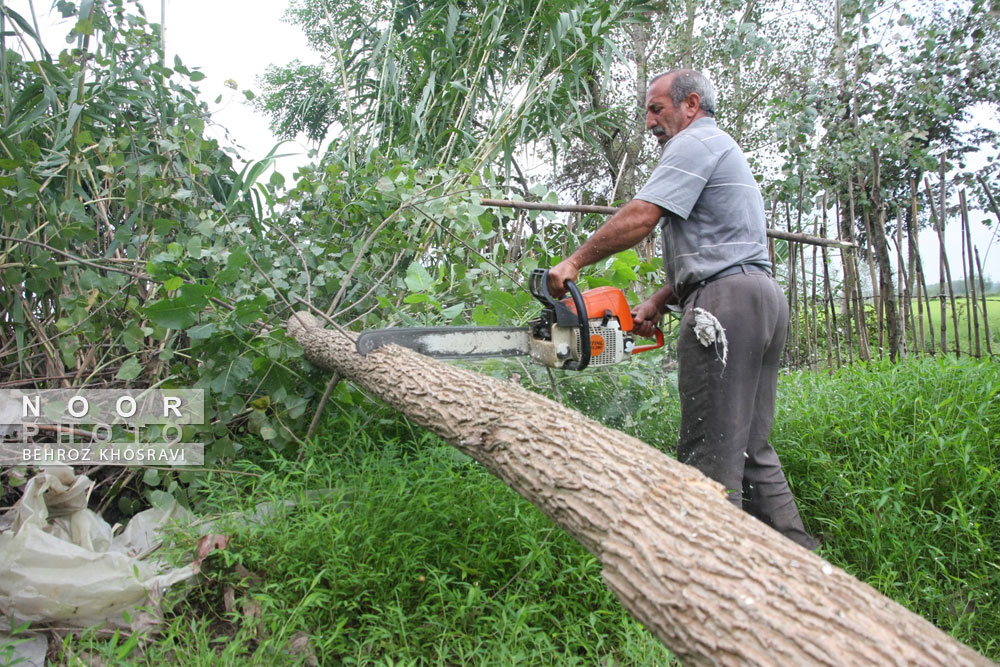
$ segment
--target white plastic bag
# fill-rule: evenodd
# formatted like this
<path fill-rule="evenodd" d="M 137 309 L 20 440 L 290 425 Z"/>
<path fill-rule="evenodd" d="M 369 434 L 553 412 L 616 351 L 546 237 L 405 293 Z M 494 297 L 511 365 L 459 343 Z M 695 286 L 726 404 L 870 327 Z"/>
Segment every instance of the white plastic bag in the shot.
<path fill-rule="evenodd" d="M 103 626 L 137 629 L 137 608 L 149 604 L 157 605 L 164 589 L 195 574 L 193 565 L 170 569 L 160 560 L 144 558 L 155 543 L 157 530 L 174 519 L 190 521 L 191 513 L 175 503 L 166 508 L 148 510 L 134 516 L 120 535 L 112 537 L 112 529 L 102 518 L 86 508 L 93 482 L 85 476 L 77 476 L 69 466 L 53 466 L 46 468 L 27 483 L 21 500 L 0 521 L 0 623 L 8 627 L 26 622 L 57 622 L 61 625 L 78 627 Z M 132 620 L 126 621 L 126 611 Z"/>

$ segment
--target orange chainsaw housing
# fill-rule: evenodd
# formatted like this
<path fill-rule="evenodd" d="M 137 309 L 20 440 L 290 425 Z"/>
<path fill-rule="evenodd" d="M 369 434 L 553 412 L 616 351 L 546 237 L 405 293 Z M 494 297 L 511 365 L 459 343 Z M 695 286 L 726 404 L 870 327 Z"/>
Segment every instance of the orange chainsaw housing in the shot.
<path fill-rule="evenodd" d="M 600 319 L 610 312 L 611 317 L 618 319 L 622 331 L 629 332 L 633 331 L 634 323 L 631 314 L 631 309 L 624 294 L 620 289 L 610 286 L 604 286 L 585 291 L 581 294 L 587 314 L 589 319 Z M 562 301 L 572 313 L 576 314 L 576 308 L 571 297 Z"/>

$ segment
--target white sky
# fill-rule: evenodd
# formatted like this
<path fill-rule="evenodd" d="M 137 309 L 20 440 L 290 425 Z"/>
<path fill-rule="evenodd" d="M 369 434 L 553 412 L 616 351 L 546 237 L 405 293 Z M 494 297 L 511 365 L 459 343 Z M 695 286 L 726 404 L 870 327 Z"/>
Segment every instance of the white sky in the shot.
<path fill-rule="evenodd" d="M 298 28 L 280 21 L 288 3 L 282 0 L 146 0 L 142 5 L 150 23 L 161 23 L 161 6 L 166 8 L 165 36 L 168 67 L 172 65 L 177 54 L 188 69 L 200 69 L 207 77 L 195 84 L 209 108 L 214 126 L 208 133 L 232 146 L 234 140 L 242 157 L 250 162 L 263 159 L 278 141 L 270 131 L 266 118 L 254 110 L 241 91 L 247 89 L 259 92 L 256 80 L 270 64 L 283 65 L 297 58 L 305 62 L 318 62 L 318 56 L 307 48 L 304 36 Z M 73 25 L 67 20 L 62 20 L 58 11 L 49 12 L 51 0 L 33 0 L 43 40 L 54 55 L 67 46 L 63 39 Z M 293 142 L 283 145 L 278 152 L 300 154 L 279 161 L 278 169 L 290 177 L 298 164 L 308 163 L 306 143 Z M 12 9 L 30 20 L 29 0 L 2 0 Z M 229 78 L 237 83 L 236 91 L 224 85 Z M 226 140 L 224 127 L 233 140 Z M 221 94 L 221 102 L 214 103 Z"/>
<path fill-rule="evenodd" d="M 280 21 L 288 2 L 284 0 L 163 0 L 166 10 L 166 29 L 167 63 L 171 64 L 176 53 L 189 69 L 199 68 L 207 77 L 196 84 L 209 107 L 215 127 L 209 131 L 221 141 L 226 141 L 224 127 L 236 143 L 243 158 L 250 161 L 262 160 L 278 141 L 269 130 L 267 120 L 247 103 L 241 91 L 248 89 L 258 92 L 256 79 L 271 64 L 283 65 L 297 58 L 305 62 L 318 62 L 318 56 L 307 47 L 300 29 Z M 973 243 L 984 258 L 984 273 L 995 281 L 1000 281 L 1000 239 L 995 240 L 988 256 L 986 250 L 998 222 L 992 230 L 981 223 L 984 216 L 975 213 L 972 228 Z M 35 0 L 41 32 L 49 48 L 56 53 L 64 47 L 63 39 L 70 27 L 67 21 L 53 27 L 59 15 L 48 16 L 49 0 Z M 938 241 L 932 230 L 922 230 L 920 247 L 930 282 L 937 282 Z M 278 152 L 298 154 L 280 160 L 276 168 L 290 178 L 297 167 L 308 162 L 305 142 L 291 142 L 281 147 Z M 957 220 L 950 220 L 946 230 L 947 251 L 952 263 L 953 280 L 960 280 L 961 233 Z M 161 21 L 161 0 L 149 0 L 143 4 L 149 21 Z M 6 0 L 6 4 L 27 18 L 29 14 L 28 0 Z M 224 86 L 229 78 L 237 82 L 237 90 Z M 217 105 L 214 100 L 221 95 L 222 99 Z"/>

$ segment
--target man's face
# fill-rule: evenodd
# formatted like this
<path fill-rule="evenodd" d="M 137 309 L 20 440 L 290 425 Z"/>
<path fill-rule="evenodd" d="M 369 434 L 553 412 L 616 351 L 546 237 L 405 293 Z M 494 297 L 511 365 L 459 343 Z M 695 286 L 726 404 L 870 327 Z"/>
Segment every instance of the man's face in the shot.
<path fill-rule="evenodd" d="M 669 94 L 672 77 L 664 77 L 655 81 L 648 90 L 646 100 L 646 128 L 652 132 L 661 146 L 686 127 L 689 123 L 688 114 L 685 113 L 685 104 L 683 100 L 680 106 L 675 106 Z"/>

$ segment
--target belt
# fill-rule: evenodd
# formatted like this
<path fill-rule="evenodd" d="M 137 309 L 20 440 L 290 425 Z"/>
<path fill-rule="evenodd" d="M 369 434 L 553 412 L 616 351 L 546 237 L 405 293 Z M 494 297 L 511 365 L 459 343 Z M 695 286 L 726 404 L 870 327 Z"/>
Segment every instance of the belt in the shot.
<path fill-rule="evenodd" d="M 763 273 L 771 277 L 771 272 L 768 268 L 758 264 L 739 264 L 718 272 L 700 281 L 687 285 L 681 286 L 679 297 L 679 301 L 682 305 L 690 295 L 698 289 L 710 283 L 722 278 L 742 273 L 747 275 L 757 273 Z"/>

